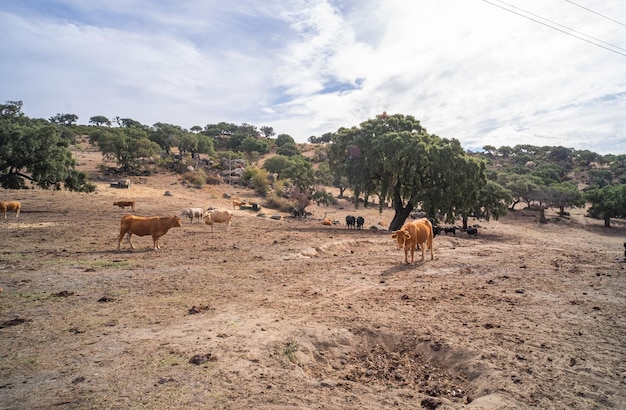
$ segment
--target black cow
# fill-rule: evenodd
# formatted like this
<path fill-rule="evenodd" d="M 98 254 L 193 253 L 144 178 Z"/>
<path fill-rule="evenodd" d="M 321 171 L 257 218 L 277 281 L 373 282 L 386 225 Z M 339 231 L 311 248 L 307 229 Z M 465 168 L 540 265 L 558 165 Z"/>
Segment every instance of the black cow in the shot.
<path fill-rule="evenodd" d="M 452 233 L 455 237 L 456 235 L 456 227 L 452 226 L 453 227 L 444 227 L 443 230 L 446 236 L 447 236 L 448 233 Z"/>
<path fill-rule="evenodd" d="M 353 230 L 356 226 L 356 217 L 352 216 L 353 215 L 350 215 L 346 216 L 346 225 L 348 229 L 353 228 Z"/>
<path fill-rule="evenodd" d="M 433 230 L 433 238 L 440 234 L 443 230 L 444 228 L 440 227 L 442 226 L 437 226 L 433 224 L 432 228 Z"/>
<path fill-rule="evenodd" d="M 478 229 L 476 228 L 468 228 L 466 231 L 466 234 L 467 232 L 468 236 L 472 236 L 477 237 L 478 231 Z"/>
<path fill-rule="evenodd" d="M 365 217 L 359 216 L 356 219 L 356 229 L 363 229 L 364 221 L 365 221 L 364 218 Z"/>

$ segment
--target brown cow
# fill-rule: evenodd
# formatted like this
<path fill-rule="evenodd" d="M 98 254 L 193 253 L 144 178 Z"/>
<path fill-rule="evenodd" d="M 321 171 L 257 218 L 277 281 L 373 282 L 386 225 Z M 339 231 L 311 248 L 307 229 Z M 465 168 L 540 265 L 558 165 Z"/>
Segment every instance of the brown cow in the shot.
<path fill-rule="evenodd" d="M 401 229 L 394 232 L 391 236 L 396 239 L 399 247 L 405 250 L 405 263 L 409 264 L 408 259 L 408 253 L 410 250 L 411 256 L 411 264 L 414 263 L 414 252 L 418 245 L 420 245 L 421 251 L 421 260 L 424 260 L 426 246 L 431 250 L 431 260 L 434 259 L 433 246 L 433 231 L 431 222 L 426 218 L 407 223 Z"/>
<path fill-rule="evenodd" d="M 212 210 L 208 210 L 203 218 L 204 223 L 211 226 L 211 232 L 213 232 L 213 223 L 228 223 L 228 229 L 230 229 L 232 217 L 233 217 L 233 213 L 231 210 L 223 209 L 214 209 Z"/>
<path fill-rule="evenodd" d="M 125 209 L 125 207 L 130 207 L 134 212 L 135 208 L 135 201 L 118 201 L 113 203 L 114 206 L 118 206 L 123 209 Z"/>
<path fill-rule="evenodd" d="M 4 201 L 0 202 L 0 210 L 4 215 L 5 220 L 7 216 L 7 211 L 16 211 L 16 218 L 19 217 L 21 207 L 21 203 L 17 201 Z"/>
<path fill-rule="evenodd" d="M 121 220 L 120 232 L 118 238 L 117 250 L 120 251 L 120 245 L 124 235 L 128 235 L 128 241 L 132 249 L 136 249 L 135 248 L 131 241 L 132 234 L 139 236 L 151 235 L 153 239 L 154 250 L 159 249 L 159 237 L 165 235 L 170 228 L 181 227 L 182 223 L 181 219 L 177 216 L 161 217 L 143 217 L 132 215 L 124 215 Z"/>

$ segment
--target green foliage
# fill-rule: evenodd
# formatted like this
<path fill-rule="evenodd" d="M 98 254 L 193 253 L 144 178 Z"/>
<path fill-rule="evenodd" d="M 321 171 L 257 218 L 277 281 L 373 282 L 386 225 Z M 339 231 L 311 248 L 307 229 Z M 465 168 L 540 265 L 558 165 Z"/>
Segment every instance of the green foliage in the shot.
<path fill-rule="evenodd" d="M 148 139 L 146 131 L 140 128 L 128 127 L 130 128 L 119 128 L 101 129 L 91 135 L 90 140 L 98 145 L 105 159 L 115 161 L 123 172 L 128 172 L 138 170 L 150 160 L 154 158 L 160 152 L 160 148 L 158 144 Z"/>
<path fill-rule="evenodd" d="M 71 170 L 68 176 L 63 181 L 65 186 L 68 190 L 80 192 L 85 192 L 90 193 L 96 191 L 96 185 L 90 182 L 86 173 L 82 171 Z"/>
<path fill-rule="evenodd" d="M 479 193 L 478 200 L 473 215 L 478 218 L 482 218 L 488 221 L 492 218 L 497 221 L 501 217 L 507 214 L 508 208 L 513 203 L 513 198 L 509 189 L 505 188 L 496 182 L 494 181 L 488 180 Z"/>
<path fill-rule="evenodd" d="M 315 179 L 312 165 L 306 158 L 299 156 L 290 157 L 291 163 L 293 164 L 283 171 L 281 177 L 290 179 L 291 183 L 303 193 L 310 193 L 312 192 Z"/>
<path fill-rule="evenodd" d="M 283 144 L 276 150 L 276 154 L 280 155 L 292 157 L 293 156 L 300 155 L 301 153 L 300 149 L 298 147 L 295 143 L 291 142 L 287 142 Z"/>
<path fill-rule="evenodd" d="M 313 193 L 312 198 L 312 199 L 318 206 L 323 205 L 327 207 L 336 203 L 336 201 L 332 193 L 325 191 L 327 190 L 321 189 L 323 190 L 318 190 Z"/>
<path fill-rule="evenodd" d="M 62 125 L 69 126 L 75 124 L 79 117 L 78 116 L 74 114 L 69 114 L 59 113 L 54 116 L 50 118 L 50 122 Z"/>
<path fill-rule="evenodd" d="M 254 137 L 250 136 L 245 137 L 241 143 L 241 150 L 247 153 L 257 152 L 263 154 L 268 153 L 270 150 L 268 141 Z"/>
<path fill-rule="evenodd" d="M 531 174 L 541 179 L 545 185 L 549 185 L 555 183 L 560 183 L 565 175 L 566 171 L 565 169 L 554 163 L 545 163 L 541 165 Z"/>
<path fill-rule="evenodd" d="M 530 175 L 521 175 L 513 173 L 501 173 L 498 178 L 498 181 L 502 186 L 510 191 L 512 197 L 511 210 L 513 210 L 516 204 L 526 201 L 529 201 L 529 197 L 530 193 L 538 189 L 544 182 L 538 177 Z"/>
<path fill-rule="evenodd" d="M 286 144 L 294 144 L 295 146 L 295 141 L 290 135 L 286 134 L 279 134 L 276 138 L 275 143 L 277 147 L 281 147 Z"/>
<path fill-rule="evenodd" d="M 314 170 L 315 184 L 319 185 L 332 186 L 334 181 L 334 177 L 330 169 L 328 161 L 319 164 L 318 169 Z"/>
<path fill-rule="evenodd" d="M 62 130 L 57 126 L 44 121 L 36 120 L 31 120 L 21 112 L 22 102 L 9 102 L 5 105 L 0 105 L 0 182 L 4 188 L 25 188 L 24 179 L 30 180 L 42 188 L 60 187 L 63 182 L 67 189 L 88 192 L 92 192 L 95 187 L 87 182 L 86 174 L 75 171 L 76 163 L 68 147 L 69 143 L 62 135 Z"/>
<path fill-rule="evenodd" d="M 579 208 L 584 207 L 586 203 L 583 195 L 576 186 L 570 183 L 562 183 L 558 184 L 554 184 L 550 186 L 551 194 L 550 206 L 553 207 L 559 208 L 561 214 L 563 214 L 565 208 L 573 208 L 571 207 Z"/>
<path fill-rule="evenodd" d="M 474 207 L 481 188 L 485 183 L 484 162 L 470 158 L 465 153 L 458 140 L 442 139 L 427 132 L 414 117 L 398 114 L 389 116 L 384 113 L 351 129 L 341 128 L 333 136 L 333 143 L 329 148 L 329 165 L 335 175 L 345 175 L 356 197 L 364 196 L 366 203 L 369 196 L 379 194 L 381 211 L 384 202 L 391 201 L 396 212 L 390 226 L 391 230 L 399 229 L 414 208 L 421 204 L 428 215 L 433 216 L 440 211 L 446 214 L 448 219 L 453 219 L 456 215 L 470 212 Z"/>
<path fill-rule="evenodd" d="M 281 178 L 284 171 L 289 168 L 293 165 L 293 161 L 288 157 L 280 155 L 276 155 L 267 159 L 263 164 L 262 168 L 273 174 L 278 174 L 278 177 Z"/>
<path fill-rule="evenodd" d="M 601 168 L 596 169 L 592 169 L 588 172 L 589 178 L 588 185 L 592 188 L 600 188 L 611 184 L 613 176 L 612 170 Z"/>
<path fill-rule="evenodd" d="M 297 364 L 298 362 L 296 355 L 299 349 L 299 345 L 297 341 L 294 339 L 290 339 L 285 345 L 283 352 L 284 354 L 288 359 L 290 361 Z"/>
<path fill-rule="evenodd" d="M 332 133 L 326 133 L 319 137 L 313 136 L 308 137 L 308 142 L 312 144 L 318 144 L 327 143 L 331 142 L 332 138 Z"/>
<path fill-rule="evenodd" d="M 266 200 L 264 204 L 266 208 L 274 209 L 278 210 L 282 212 L 290 212 L 293 210 L 294 206 L 293 202 L 288 199 L 281 196 L 277 193 L 272 193 Z"/>
<path fill-rule="evenodd" d="M 268 194 L 270 190 L 269 177 L 269 172 L 264 169 L 252 167 L 247 167 L 244 172 L 243 176 L 243 180 L 249 182 L 256 193 L 263 197 L 264 197 Z"/>
<path fill-rule="evenodd" d="M 180 148 L 181 138 L 185 135 L 185 131 L 179 126 L 160 122 L 153 125 L 152 129 L 147 133 L 147 137 L 152 141 L 159 145 L 159 146 L 165 153 L 170 154 L 172 147 L 177 146 Z M 193 148 L 197 150 L 197 146 L 198 142 L 196 138 L 191 141 L 184 141 L 188 144 L 191 144 Z M 187 152 L 194 152 L 186 145 L 184 151 Z M 128 127 L 134 126 L 138 125 L 133 122 L 131 122 Z"/>
<path fill-rule="evenodd" d="M 99 116 L 94 116 L 90 117 L 89 123 L 95 126 L 106 126 L 110 127 L 111 126 L 111 122 L 106 116 L 98 115 Z"/>
<path fill-rule="evenodd" d="M 269 138 L 274 135 L 275 135 L 275 133 L 273 129 L 273 127 L 267 126 L 262 126 L 261 128 L 260 126 L 260 131 L 263 135 L 264 137 Z"/>
<path fill-rule="evenodd" d="M 191 172 L 187 172 L 182 175 L 182 179 L 192 185 L 194 188 L 201 189 L 207 181 L 207 176 L 206 172 L 202 169 L 198 169 Z"/>
<path fill-rule="evenodd" d="M 621 185 L 608 186 L 593 189 L 586 192 L 585 199 L 592 204 L 588 211 L 589 216 L 595 218 L 599 218 L 604 220 L 605 227 L 610 227 L 610 218 L 626 218 L 626 185 L 620 184 Z"/>

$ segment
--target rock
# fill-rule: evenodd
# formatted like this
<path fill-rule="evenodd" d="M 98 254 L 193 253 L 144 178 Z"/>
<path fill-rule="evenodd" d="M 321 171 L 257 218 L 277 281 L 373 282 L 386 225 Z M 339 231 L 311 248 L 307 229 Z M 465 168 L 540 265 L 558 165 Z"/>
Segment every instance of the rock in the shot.
<path fill-rule="evenodd" d="M 435 409 L 442 404 L 442 401 L 433 397 L 425 397 L 421 402 L 421 407 L 429 409 Z"/>

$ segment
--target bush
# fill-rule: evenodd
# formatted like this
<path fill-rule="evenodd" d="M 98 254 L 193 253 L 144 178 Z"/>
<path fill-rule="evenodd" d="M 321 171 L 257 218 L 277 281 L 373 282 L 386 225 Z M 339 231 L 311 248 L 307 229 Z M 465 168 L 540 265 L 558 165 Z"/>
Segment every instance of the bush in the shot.
<path fill-rule="evenodd" d="M 200 189 L 207 181 L 207 176 L 206 172 L 202 169 L 197 170 L 192 172 L 188 172 L 182 175 L 182 179 L 196 188 Z"/>
<path fill-rule="evenodd" d="M 291 212 L 294 208 L 294 203 L 286 198 L 280 197 L 275 194 L 273 194 L 268 197 L 266 201 L 263 205 L 266 208 L 274 209 L 283 212 Z"/>
<path fill-rule="evenodd" d="M 213 173 L 212 173 L 208 175 L 206 179 L 206 183 L 210 185 L 220 185 L 224 183 L 224 179 L 221 175 Z"/>

